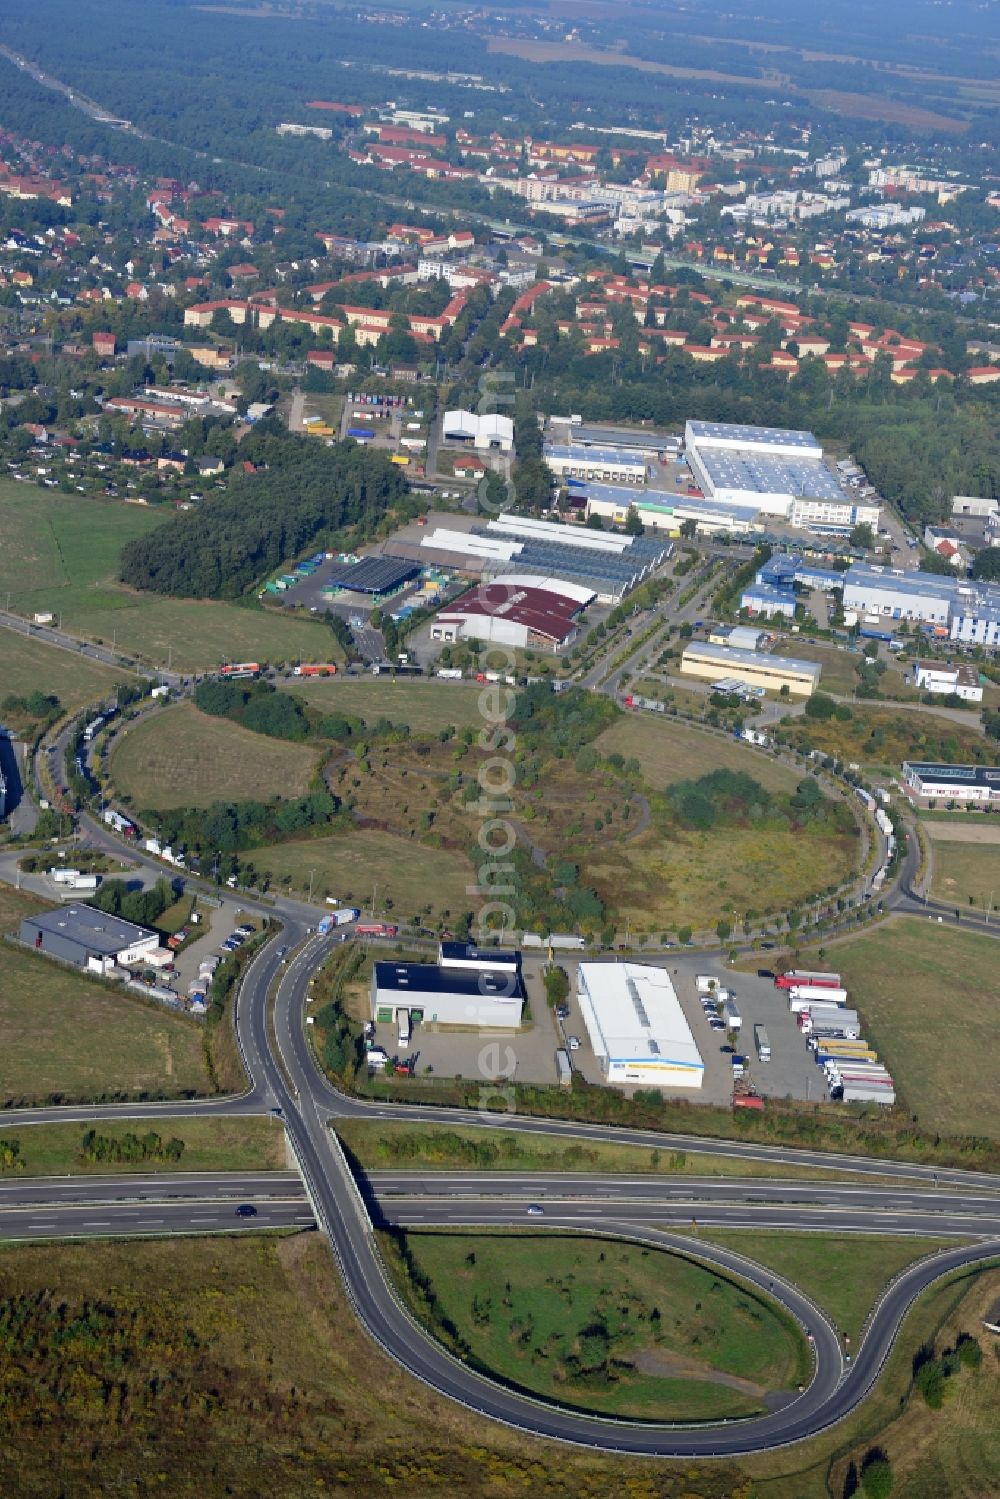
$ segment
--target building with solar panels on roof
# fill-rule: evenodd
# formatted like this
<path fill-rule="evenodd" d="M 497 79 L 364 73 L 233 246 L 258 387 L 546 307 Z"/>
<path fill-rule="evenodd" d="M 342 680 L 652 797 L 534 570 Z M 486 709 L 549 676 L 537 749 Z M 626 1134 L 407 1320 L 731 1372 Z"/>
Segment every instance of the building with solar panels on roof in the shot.
<path fill-rule="evenodd" d="M 405 560 L 374 555 L 363 557 L 354 562 L 340 562 L 335 564 L 324 578 L 324 590 L 345 590 L 379 597 L 393 592 L 420 575 L 420 565 Z"/>
<path fill-rule="evenodd" d="M 861 523 L 878 528 L 880 507 L 860 500 L 842 487 L 836 475 L 823 461 L 823 449 L 813 434 L 808 431 L 702 421 L 687 421 L 685 432 L 686 458 L 705 495 L 717 502 L 755 506 L 762 513 L 814 531 L 848 531 Z"/>
<path fill-rule="evenodd" d="M 377 961 L 373 966 L 371 985 L 371 1015 L 375 1025 L 398 1025 L 404 1017 L 408 1029 L 414 1024 L 512 1030 L 520 1026 L 525 996 L 520 953 L 456 942 L 441 942 L 436 963 Z"/>

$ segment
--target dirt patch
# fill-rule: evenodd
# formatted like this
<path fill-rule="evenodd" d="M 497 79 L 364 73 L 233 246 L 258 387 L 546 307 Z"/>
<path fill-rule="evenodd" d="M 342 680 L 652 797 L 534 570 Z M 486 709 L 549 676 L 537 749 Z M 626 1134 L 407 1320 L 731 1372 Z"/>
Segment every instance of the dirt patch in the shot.
<path fill-rule="evenodd" d="M 647 1348 L 635 1355 L 631 1361 L 639 1373 L 660 1378 L 693 1379 L 734 1389 L 752 1398 L 764 1401 L 771 1393 L 764 1387 L 752 1381 L 716 1370 L 698 1360 L 657 1348 Z"/>
<path fill-rule="evenodd" d="M 1000 845 L 1000 825 L 986 824 L 979 826 L 972 824 L 942 822 L 938 823 L 927 820 L 921 823 L 923 830 L 933 842 L 951 842 L 981 845 Z"/>

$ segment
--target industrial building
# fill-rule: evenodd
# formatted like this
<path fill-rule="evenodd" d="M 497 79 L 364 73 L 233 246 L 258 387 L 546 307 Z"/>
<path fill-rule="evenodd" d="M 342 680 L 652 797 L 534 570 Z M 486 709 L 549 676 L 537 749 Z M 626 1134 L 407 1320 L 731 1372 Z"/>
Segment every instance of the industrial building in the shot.
<path fill-rule="evenodd" d="M 563 418 L 552 416 L 549 420 L 549 429 L 553 441 L 563 444 L 591 448 L 610 448 L 632 452 L 651 462 L 666 452 L 676 452 L 682 443 L 680 437 L 658 433 L 652 430 L 599 426 L 585 423 L 577 418 Z"/>
<path fill-rule="evenodd" d="M 844 576 L 844 608 L 865 615 L 914 622 L 934 627 L 934 633 L 963 643 L 1000 646 L 1000 586 L 987 583 L 909 570 L 896 570 L 865 564 L 851 566 Z"/>
<path fill-rule="evenodd" d="M 543 459 L 557 479 L 571 479 L 601 481 L 609 483 L 643 485 L 647 476 L 647 463 L 643 456 L 622 447 L 590 447 L 572 443 L 568 444 L 546 444 L 543 449 Z"/>
<path fill-rule="evenodd" d="M 794 618 L 797 600 L 794 593 L 790 590 L 763 583 L 756 582 L 747 586 L 741 594 L 740 607 L 752 614 L 780 615 L 790 619 Z"/>
<path fill-rule="evenodd" d="M 364 557 L 353 563 L 345 562 L 335 564 L 323 578 L 324 588 L 342 589 L 378 597 L 395 591 L 418 576 L 421 570 L 418 564 L 387 557 L 373 555 Z"/>
<path fill-rule="evenodd" d="M 710 627 L 708 638 L 711 644 L 723 645 L 742 650 L 753 651 L 761 651 L 770 638 L 766 631 L 742 625 L 719 624 Z"/>
<path fill-rule="evenodd" d="M 930 693 L 958 697 L 965 701 L 980 703 L 983 698 L 983 687 L 977 670 L 972 666 L 964 663 L 926 662 L 917 661 L 913 669 L 914 683 L 918 688 Z"/>
<path fill-rule="evenodd" d="M 496 450 L 502 453 L 511 453 L 513 449 L 514 429 L 511 418 L 494 413 L 478 414 L 461 409 L 446 412 L 443 419 L 442 434 L 446 440 L 470 444 L 480 451 Z"/>
<path fill-rule="evenodd" d="M 704 1063 L 666 970 L 638 963 L 583 963 L 578 966 L 578 994 L 580 1007 L 594 1053 L 607 1084 L 693 1089 L 703 1086 Z"/>
<path fill-rule="evenodd" d="M 741 608 L 765 615 L 779 614 L 793 619 L 798 599 L 796 588 L 829 592 L 843 587 L 845 574 L 839 571 L 805 563 L 797 553 L 778 553 L 772 555 L 756 573 L 754 582 L 746 587 L 741 596 Z"/>
<path fill-rule="evenodd" d="M 157 933 L 85 904 L 75 904 L 25 918 L 20 926 L 20 940 L 36 950 L 94 972 L 108 974 L 118 967 L 126 967 L 156 958 L 161 941 Z"/>
<path fill-rule="evenodd" d="M 721 503 L 756 507 L 760 513 L 784 520 L 793 526 L 818 530 L 849 530 L 859 523 L 878 527 L 880 507 L 857 499 L 842 488 L 836 476 L 823 462 L 823 449 L 810 432 L 690 420 L 685 429 L 686 456 L 693 474 L 707 497 Z"/>
<path fill-rule="evenodd" d="M 922 805 L 938 800 L 961 802 L 983 807 L 990 807 L 1000 802 L 1000 768 L 976 765 L 957 765 L 922 762 L 904 762 L 902 769 L 904 788 L 912 800 Z"/>
<path fill-rule="evenodd" d="M 494 579 L 514 573 L 577 583 L 603 602 L 617 603 L 671 555 L 672 544 L 664 539 L 600 533 L 580 526 L 543 521 L 521 516 L 504 515 L 470 531 L 439 527 L 421 539 L 421 550 L 455 568 Z"/>
<path fill-rule="evenodd" d="M 677 537 L 684 520 L 693 520 L 699 531 L 706 534 L 717 533 L 746 534 L 759 525 L 759 509 L 755 506 L 724 503 L 715 500 L 683 496 L 653 488 L 645 488 L 638 492 L 633 489 L 590 481 L 573 481 L 570 494 L 585 496 L 587 518 L 595 514 L 615 525 L 623 525 L 627 522 L 629 510 L 634 509 L 645 528 Z"/>
<path fill-rule="evenodd" d="M 577 637 L 577 615 L 594 596 L 592 591 L 567 583 L 520 574 L 508 574 L 480 584 L 439 611 L 431 625 L 431 639 L 447 643 L 470 639 L 501 644 L 514 648 L 559 651 Z"/>
<path fill-rule="evenodd" d="M 450 942 L 439 945 L 438 963 L 376 962 L 373 966 L 371 985 L 371 1015 L 376 1024 L 397 1024 L 404 1018 L 411 1025 L 416 1023 L 479 1028 L 489 1030 L 511 1030 L 519 1028 L 525 995 L 519 954 Z"/>
<path fill-rule="evenodd" d="M 707 643 L 691 643 L 685 648 L 681 661 L 681 674 L 714 681 L 729 677 L 748 686 L 773 691 L 786 687 L 791 694 L 811 696 L 819 683 L 821 668 L 818 663 L 739 649 L 730 646 Z"/>

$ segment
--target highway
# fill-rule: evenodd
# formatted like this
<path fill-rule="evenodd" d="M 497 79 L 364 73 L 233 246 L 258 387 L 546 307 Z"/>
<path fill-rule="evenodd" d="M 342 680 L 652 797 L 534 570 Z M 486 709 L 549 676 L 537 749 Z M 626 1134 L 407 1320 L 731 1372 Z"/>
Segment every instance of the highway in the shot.
<path fill-rule="evenodd" d="M 307 1198 L 288 1173 L 97 1176 L 0 1183 L 0 1236 L 13 1240 L 183 1234 L 317 1227 L 328 1237 L 355 1313 L 377 1344 L 413 1376 L 477 1413 L 537 1435 L 615 1452 L 681 1457 L 734 1456 L 798 1441 L 839 1421 L 864 1398 L 882 1368 L 903 1317 L 917 1295 L 944 1274 L 1000 1256 L 1000 1178 L 913 1164 L 542 1120 L 368 1103 L 342 1096 L 317 1072 L 302 1023 L 309 980 L 336 944 L 290 916 L 281 933 L 256 956 L 243 980 L 236 1012 L 237 1038 L 251 1084 L 241 1098 L 116 1108 L 11 1112 L 8 1122 L 29 1125 L 46 1119 L 202 1115 L 279 1110 Z M 642 1424 L 581 1415 L 502 1387 L 454 1358 L 409 1316 L 387 1278 L 373 1228 L 422 1226 L 521 1228 L 611 1234 L 686 1253 L 745 1279 L 761 1294 L 775 1297 L 811 1336 L 813 1378 L 789 1402 L 759 1418 L 700 1427 Z M 378 1172 L 356 1181 L 330 1125 L 337 1117 L 369 1117 L 523 1128 L 551 1135 L 665 1146 L 772 1162 L 772 1178 L 671 1177 Z M 919 1235 L 961 1240 L 955 1247 L 917 1263 L 891 1284 L 847 1366 L 838 1330 L 797 1288 L 738 1254 L 701 1242 L 697 1230 L 714 1226 Z M 814 1165 L 820 1181 L 781 1180 L 781 1169 Z M 236 1215 L 241 1202 L 257 1208 L 254 1217 Z M 527 1214 L 531 1203 L 544 1203 L 542 1216 Z M 840 1182 L 837 1171 L 863 1178 Z M 268 1019 L 274 989 L 273 1034 Z"/>

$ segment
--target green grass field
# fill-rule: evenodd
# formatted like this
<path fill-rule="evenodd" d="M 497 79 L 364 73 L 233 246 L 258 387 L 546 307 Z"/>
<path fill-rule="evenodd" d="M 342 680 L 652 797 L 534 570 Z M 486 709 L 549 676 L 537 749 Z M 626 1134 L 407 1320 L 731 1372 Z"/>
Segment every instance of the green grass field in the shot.
<path fill-rule="evenodd" d="M 97 1121 L 94 1126 L 103 1138 L 120 1139 L 128 1133 L 156 1132 L 164 1142 L 176 1137 L 186 1146 L 179 1160 L 164 1159 L 131 1164 L 127 1162 L 100 1163 L 82 1156 L 80 1150 L 82 1136 L 89 1125 L 61 1123 L 26 1126 L 0 1125 L 0 1147 L 14 1139 L 19 1143 L 18 1172 L 0 1170 L 0 1175 L 29 1177 L 53 1175 L 177 1171 L 281 1170 L 286 1166 L 284 1131 L 274 1118 L 228 1118 L 222 1117 L 182 1119 L 144 1117 L 137 1121 Z"/>
<path fill-rule="evenodd" d="M 263 662 L 327 659 L 334 648 L 330 632 L 316 620 L 293 618 L 282 612 L 202 600 L 174 599 L 152 594 L 140 594 L 124 589 L 106 590 L 103 598 L 73 617 L 66 616 L 67 627 L 137 655 L 155 666 L 169 666 L 184 672 L 208 670 L 228 660 L 257 660 Z"/>
<path fill-rule="evenodd" d="M 654 788 L 703 775 L 714 769 L 722 768 L 749 773 L 767 789 L 778 793 L 792 791 L 800 778 L 794 771 L 773 761 L 770 757 L 743 747 L 733 739 L 712 734 L 669 718 L 636 713 L 625 716 L 597 738 L 594 746 L 604 755 L 616 752 L 639 761 L 644 776 Z"/>
<path fill-rule="evenodd" d="M 284 886 L 284 876 L 291 876 L 292 888 L 302 894 L 308 893 L 312 870 L 314 898 L 329 896 L 364 907 L 370 901 L 377 885 L 377 909 L 404 920 L 430 906 L 434 915 L 450 912 L 453 917 L 474 907 L 476 901 L 466 893 L 466 887 L 476 881 L 470 862 L 460 853 L 432 848 L 376 829 L 358 830 L 331 837 L 286 843 L 251 851 L 248 857 L 258 871 L 267 871 L 275 885 Z"/>
<path fill-rule="evenodd" d="M 407 1233 L 405 1250 L 431 1290 L 430 1316 L 454 1327 L 473 1361 L 515 1385 L 575 1407 L 644 1418 L 704 1419 L 745 1414 L 760 1408 L 766 1393 L 793 1387 L 804 1375 L 804 1350 L 790 1324 L 771 1305 L 725 1277 L 679 1256 L 618 1242 L 543 1234 L 506 1235 Z"/>
<path fill-rule="evenodd" d="M 302 795 L 308 788 L 318 756 L 316 750 L 255 733 L 225 719 L 210 717 L 185 701 L 128 728 L 112 753 L 111 776 L 117 790 L 138 808 L 155 810 L 189 806 L 204 807 L 217 800 L 264 799 Z"/>
<path fill-rule="evenodd" d="M 995 1024 L 997 949 L 994 939 L 915 918 L 891 922 L 870 934 L 836 946 L 836 963 L 863 1021 L 865 1034 L 891 1069 L 903 1101 L 923 1129 L 949 1135 L 977 1135 L 998 1139 L 1000 1128 L 987 1061 Z"/>
<path fill-rule="evenodd" d="M 722 1230 L 714 1228 L 699 1229 L 692 1237 L 716 1243 L 747 1256 L 793 1282 L 829 1316 L 840 1331 L 856 1341 L 881 1290 L 892 1277 L 915 1260 L 959 1241 L 944 1239 L 856 1235 L 835 1236 L 802 1232 Z"/>
<path fill-rule="evenodd" d="M 977 907 L 981 910 L 996 909 L 1000 901 L 1000 844 L 992 844 L 945 840 L 931 837 L 933 863 L 932 894 L 939 899 L 954 903 L 957 908 Z"/>
<path fill-rule="evenodd" d="M 205 1056 L 203 1029 L 198 1024 L 97 982 L 35 954 L 0 943 L 0 1106 L 53 1099 L 81 1101 L 113 1096 L 163 1098 L 213 1092 Z M 22 917 L 40 908 L 39 901 L 24 898 L 9 887 L 0 885 L 0 932 L 16 930 Z"/>
<path fill-rule="evenodd" d="M 482 688 L 472 684 L 380 678 L 352 679 L 338 676 L 332 679 L 287 683 L 289 689 L 321 711 L 357 716 L 370 723 L 384 716 L 395 723 L 407 723 L 414 734 L 434 732 L 449 724 L 459 729 L 469 726 L 479 727 L 484 721 L 477 705 Z"/>
<path fill-rule="evenodd" d="M 59 614 L 69 629 L 79 614 L 100 607 L 104 587 L 115 579 L 120 551 L 125 542 L 147 534 L 170 516 L 168 511 L 120 502 L 51 492 L 6 478 L 0 479 L 0 519 L 5 537 L 0 562 L 0 598 L 10 594 L 12 609 L 25 615 L 44 610 Z"/>
<path fill-rule="evenodd" d="M 65 709 L 73 709 L 86 702 L 91 702 L 108 693 L 117 682 L 132 679 L 126 670 L 106 667 L 71 652 L 5 629 L 2 639 L 3 662 L 1 698 L 9 694 L 26 697 L 36 690 L 57 696 Z"/>

